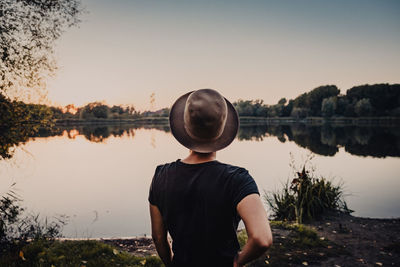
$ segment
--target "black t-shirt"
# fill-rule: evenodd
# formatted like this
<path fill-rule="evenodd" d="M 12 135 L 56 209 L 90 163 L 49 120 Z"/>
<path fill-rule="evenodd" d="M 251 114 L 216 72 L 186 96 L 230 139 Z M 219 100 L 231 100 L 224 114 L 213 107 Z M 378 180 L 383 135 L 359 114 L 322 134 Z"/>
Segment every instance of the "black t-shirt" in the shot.
<path fill-rule="evenodd" d="M 233 259 L 239 249 L 236 233 L 240 219 L 236 209 L 237 204 L 246 196 L 254 193 L 259 194 L 257 185 L 246 169 L 216 161 L 212 161 L 196 164 L 187 164 L 178 160 L 171 163 L 157 166 L 149 192 L 149 202 L 158 207 L 162 215 L 164 223 L 172 238 L 173 242 L 172 248 L 174 253 L 173 266 L 183 266 L 187 267 L 202 266 L 232 266 Z"/>

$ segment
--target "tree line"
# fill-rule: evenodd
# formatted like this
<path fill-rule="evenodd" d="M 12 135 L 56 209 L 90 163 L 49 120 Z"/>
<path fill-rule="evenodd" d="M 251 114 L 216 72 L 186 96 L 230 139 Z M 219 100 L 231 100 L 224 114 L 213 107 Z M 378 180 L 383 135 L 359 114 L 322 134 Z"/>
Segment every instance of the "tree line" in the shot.
<path fill-rule="evenodd" d="M 233 103 L 240 116 L 265 117 L 292 117 L 297 118 L 314 117 L 359 117 L 400 116 L 400 84 L 375 84 L 373 85 L 363 85 L 350 88 L 344 95 L 340 94 L 340 90 L 334 85 L 321 86 L 300 95 L 293 99 L 281 98 L 277 104 L 270 105 L 265 104 L 263 100 L 238 100 Z M 110 106 L 101 102 L 95 102 L 89 103 L 81 107 L 76 107 L 72 104 L 62 107 L 58 107 L 39 104 L 27 104 L 21 101 L 12 100 L 0 93 L 0 106 L 1 114 L 0 118 L 1 126 L 4 127 L 10 124 L 23 124 L 37 122 L 48 122 L 52 120 L 73 119 L 85 120 L 96 119 L 133 119 L 149 117 L 168 117 L 170 109 L 166 108 L 155 111 L 137 111 L 133 105 L 116 105 Z"/>
<path fill-rule="evenodd" d="M 155 111 L 140 111 L 136 110 L 134 106 L 130 105 L 116 105 L 110 106 L 104 103 L 100 102 L 93 102 L 81 107 L 75 107 L 72 103 L 64 107 L 55 107 L 53 106 L 49 107 L 53 114 L 54 119 L 80 119 L 84 120 L 93 119 L 134 119 L 146 117 L 167 117 L 169 114 L 169 108 L 165 108 Z"/>
<path fill-rule="evenodd" d="M 263 100 L 239 100 L 232 103 L 238 112 L 239 116 L 264 117 L 291 117 L 295 118 L 318 117 L 355 117 L 400 116 L 400 84 L 378 84 L 368 85 L 354 86 L 347 90 L 345 95 L 340 94 L 340 90 L 334 85 L 330 85 L 320 86 L 308 92 L 302 94 L 293 99 L 281 98 L 277 104 L 270 105 L 265 104 Z M 71 104 L 64 107 L 49 107 L 55 119 L 134 119 L 146 117 L 168 117 L 170 109 L 166 108 L 155 111 L 137 111 L 134 106 L 118 105 L 109 106 L 100 102 L 93 102 L 81 107 L 76 107 Z"/>
<path fill-rule="evenodd" d="M 378 84 L 368 85 L 354 86 L 347 90 L 346 94 L 342 95 L 336 85 L 329 85 L 321 86 L 300 95 L 294 99 L 287 100 L 286 98 L 281 98 L 277 104 L 271 105 L 264 104 L 262 100 L 239 100 L 233 103 L 240 116 L 275 117 L 289 117 L 302 118 L 315 116 L 320 117 L 331 117 L 336 116 L 351 117 L 400 116 L 400 84 Z"/>

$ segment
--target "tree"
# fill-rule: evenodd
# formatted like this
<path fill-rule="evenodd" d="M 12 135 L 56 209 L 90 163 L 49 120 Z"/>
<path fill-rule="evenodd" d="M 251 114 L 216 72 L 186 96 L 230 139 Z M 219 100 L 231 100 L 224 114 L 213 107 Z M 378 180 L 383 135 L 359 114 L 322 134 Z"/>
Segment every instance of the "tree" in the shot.
<path fill-rule="evenodd" d="M 322 102 L 321 110 L 321 114 L 325 117 L 330 117 L 334 115 L 336 110 L 337 104 L 337 97 L 330 97 L 328 98 L 324 98 Z"/>
<path fill-rule="evenodd" d="M 253 116 L 264 117 L 268 116 L 267 115 L 267 109 L 265 104 L 264 106 L 263 100 L 258 99 L 256 100 L 251 102 L 251 103 L 253 107 Z"/>
<path fill-rule="evenodd" d="M 80 110 L 80 118 L 88 119 L 95 118 L 108 118 L 108 115 L 110 111 L 110 108 L 106 105 L 105 105 L 100 102 L 94 102 L 88 104 L 82 108 Z"/>
<path fill-rule="evenodd" d="M 281 98 L 278 102 L 278 104 L 285 105 L 287 101 L 286 98 Z"/>
<path fill-rule="evenodd" d="M 275 104 L 277 105 L 270 106 L 270 110 L 268 115 L 271 117 L 281 117 L 283 113 L 283 106 L 284 108 L 283 104 Z"/>
<path fill-rule="evenodd" d="M 243 100 L 239 99 L 239 100 L 233 103 L 233 104 L 237 110 L 238 114 L 241 116 L 252 116 L 253 114 L 253 109 L 251 103 L 253 102 L 249 100 Z"/>
<path fill-rule="evenodd" d="M 300 108 L 306 108 L 307 106 L 307 93 L 304 93 L 295 98 L 293 103 L 293 107 Z"/>
<path fill-rule="evenodd" d="M 33 136 L 39 130 L 39 126 L 43 128 L 51 127 L 52 125 L 53 112 L 48 106 L 35 104 L 26 104 L 21 101 L 12 100 L 0 93 L 0 160 L 4 158 L 11 158 L 17 145 L 26 141 L 29 137 Z"/>
<path fill-rule="evenodd" d="M 78 16 L 81 12 L 80 4 L 79 0 L 0 0 L 0 93 L 16 96 L 24 94 L 30 96 L 32 88 L 37 95 L 43 95 L 45 87 L 45 79 L 49 76 L 53 74 L 57 67 L 54 57 L 54 46 L 55 42 L 68 27 L 75 25 L 79 22 Z"/>
<path fill-rule="evenodd" d="M 293 117 L 300 118 L 304 118 L 308 116 L 310 112 L 310 109 L 304 108 L 300 108 L 296 107 L 292 109 L 291 116 Z"/>
<path fill-rule="evenodd" d="M 121 106 L 117 106 L 115 105 L 113 106 L 112 106 L 110 110 L 112 113 L 116 113 L 117 114 L 122 115 L 124 112 L 123 108 Z"/>
<path fill-rule="evenodd" d="M 282 112 L 282 116 L 286 117 L 290 116 L 292 111 L 294 102 L 293 100 L 289 100 L 288 104 L 284 106 Z"/>
<path fill-rule="evenodd" d="M 263 103 L 263 100 L 258 100 L 260 99 L 254 100 L 243 100 L 239 99 L 238 101 L 234 102 L 233 103 L 233 104 L 237 111 L 240 116 L 259 116 L 263 117 L 267 116 L 268 111 L 268 107 Z"/>
<path fill-rule="evenodd" d="M 360 100 L 355 104 L 354 109 L 355 113 L 359 116 L 367 116 L 371 115 L 372 109 L 372 107 L 369 99 L 365 98 L 364 98 Z"/>
<path fill-rule="evenodd" d="M 321 114 L 322 101 L 325 98 L 336 96 L 340 93 L 340 90 L 334 85 L 328 85 L 324 86 L 321 86 L 314 89 L 308 93 L 307 94 L 307 104 L 311 111 L 311 116 L 320 116 Z"/>
<path fill-rule="evenodd" d="M 375 116 L 384 116 L 390 114 L 390 110 L 394 109 L 400 106 L 400 84 L 376 84 L 370 85 L 366 84 L 366 85 L 357 86 L 353 87 L 346 92 L 346 96 L 350 102 L 355 103 L 362 99 L 369 99 L 372 108 Z"/>
<path fill-rule="evenodd" d="M 98 106 L 94 106 L 92 112 L 93 110 L 93 115 L 97 118 L 108 118 L 109 108 L 107 105 L 96 105 Z"/>
<path fill-rule="evenodd" d="M 346 112 L 346 109 L 348 109 L 349 103 L 348 98 L 347 100 L 346 96 L 340 95 L 337 98 L 336 105 L 336 109 L 335 114 L 339 116 L 345 116 Z"/>

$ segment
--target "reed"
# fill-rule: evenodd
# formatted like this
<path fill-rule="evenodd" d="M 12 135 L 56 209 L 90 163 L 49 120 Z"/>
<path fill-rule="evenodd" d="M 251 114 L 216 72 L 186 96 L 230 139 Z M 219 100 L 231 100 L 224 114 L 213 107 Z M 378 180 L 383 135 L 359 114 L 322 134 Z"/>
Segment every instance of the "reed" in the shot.
<path fill-rule="evenodd" d="M 349 213 L 354 212 L 348 208 L 344 198 L 343 187 L 343 183 L 335 184 L 330 180 L 323 177 L 318 177 L 314 174 L 313 169 L 307 170 L 306 165 L 312 157 L 311 155 L 303 165 L 301 171 L 294 171 L 294 178 L 290 181 L 286 182 L 281 190 L 264 194 L 264 199 L 273 212 L 274 219 L 281 220 L 295 221 L 298 223 L 303 223 L 303 221 L 310 221 L 321 218 L 322 215 L 328 212 L 340 212 Z M 294 169 L 294 164 L 291 165 Z"/>

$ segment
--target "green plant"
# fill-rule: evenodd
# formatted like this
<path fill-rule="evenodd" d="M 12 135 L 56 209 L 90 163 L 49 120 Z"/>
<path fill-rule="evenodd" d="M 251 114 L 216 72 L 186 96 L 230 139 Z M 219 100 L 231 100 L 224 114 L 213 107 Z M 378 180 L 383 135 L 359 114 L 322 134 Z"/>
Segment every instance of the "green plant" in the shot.
<path fill-rule="evenodd" d="M 29 214 L 25 214 L 25 209 L 21 207 L 21 200 L 14 191 L 15 182 L 6 194 L 0 197 L 0 253 L 6 253 L 12 251 L 17 251 L 31 240 L 49 240 L 54 239 L 57 237 L 61 237 L 62 228 L 66 223 L 67 218 L 65 216 L 61 216 L 50 222 L 47 218 L 42 219 L 39 215 Z"/>
<path fill-rule="evenodd" d="M 297 223 L 301 223 L 304 221 L 310 221 L 318 218 L 325 213 L 329 211 L 336 211 L 348 213 L 353 212 L 348 208 L 343 196 L 343 184 L 335 185 L 331 181 L 321 177 L 315 177 L 312 167 L 310 171 L 306 169 L 306 165 L 314 156 L 310 155 L 302 167 L 301 171 L 297 171 L 292 159 L 291 165 L 294 170 L 294 177 L 291 182 L 287 181 L 284 185 L 282 190 L 265 194 L 264 198 L 273 211 L 275 219 L 280 220 L 296 220 Z"/>
<path fill-rule="evenodd" d="M 0 266 L 58 266 L 62 267 L 73 266 L 107 266 L 160 267 L 164 266 L 159 258 L 154 256 L 140 257 L 132 255 L 126 252 L 120 251 L 114 247 L 94 240 L 76 241 L 69 241 L 47 240 L 42 239 L 35 240 L 25 245 L 18 250 L 12 251 L 0 258 Z"/>

